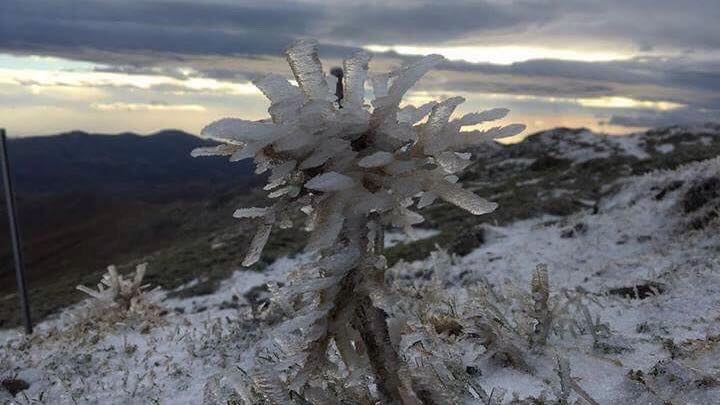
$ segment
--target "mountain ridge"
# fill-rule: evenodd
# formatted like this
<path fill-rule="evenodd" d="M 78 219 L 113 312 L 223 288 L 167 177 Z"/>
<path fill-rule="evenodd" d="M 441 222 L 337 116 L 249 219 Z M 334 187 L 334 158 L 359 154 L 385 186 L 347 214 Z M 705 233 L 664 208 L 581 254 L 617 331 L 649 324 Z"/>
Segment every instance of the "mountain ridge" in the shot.
<path fill-rule="evenodd" d="M 163 130 L 150 135 L 140 135 L 129 132 L 117 134 L 93 134 L 82 131 L 74 131 L 49 136 L 14 138 L 10 139 L 8 149 L 13 171 L 16 192 L 22 196 L 44 196 L 87 191 L 112 196 L 127 196 L 139 198 L 148 191 L 155 193 L 155 198 L 164 197 L 171 199 L 179 197 L 191 198 L 193 193 L 203 189 L 202 183 L 211 184 L 233 184 L 245 187 L 257 183 L 250 162 L 230 163 L 220 158 L 194 159 L 189 154 L 194 148 L 218 144 L 182 131 L 174 130 Z"/>

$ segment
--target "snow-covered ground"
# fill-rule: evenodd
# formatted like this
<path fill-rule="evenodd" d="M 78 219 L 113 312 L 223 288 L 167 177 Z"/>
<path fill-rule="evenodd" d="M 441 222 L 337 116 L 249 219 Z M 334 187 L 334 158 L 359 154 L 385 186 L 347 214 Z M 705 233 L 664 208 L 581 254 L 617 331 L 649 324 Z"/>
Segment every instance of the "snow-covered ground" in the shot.
<path fill-rule="evenodd" d="M 661 172 L 627 180 L 624 190 L 601 204 L 598 214 L 588 212 L 558 220 L 545 218 L 522 221 L 503 228 L 486 227 L 489 242 L 465 257 L 457 258 L 443 278 L 451 285 L 447 295 L 458 296 L 463 287 L 474 284 L 474 278 L 484 277 L 499 291 L 529 290 L 534 267 L 540 263 L 548 265 L 551 292 L 558 293 L 560 289 L 583 291 L 591 298 L 590 311 L 611 329 L 611 346 L 598 351 L 590 336 L 555 340 L 552 348 L 570 360 L 573 378 L 600 404 L 635 403 L 664 403 L 660 399 L 679 404 L 720 404 L 720 234 L 720 219 L 700 231 L 687 229 L 692 220 L 684 213 L 682 197 L 694 183 L 720 174 L 720 158 L 688 166 L 678 171 Z M 479 381 L 488 390 L 496 386 L 521 397 L 552 389 L 542 382 L 541 372 L 533 378 L 512 369 L 503 369 L 486 365 L 489 370 Z M 653 388 L 646 380 L 648 393 L 627 379 L 631 370 L 641 370 L 645 373 L 675 374 Z M 536 370 L 551 369 L 545 356 L 535 359 Z M 427 263 L 417 262 L 406 266 L 418 272 L 428 267 Z M 643 293 L 644 285 L 654 290 Z"/>
<path fill-rule="evenodd" d="M 623 180 L 621 191 L 601 202 L 598 209 L 563 218 L 544 217 L 517 222 L 505 227 L 486 226 L 486 243 L 467 256 L 451 258 L 439 253 L 424 261 L 398 264 L 388 271 L 388 279 L 401 289 L 437 283 L 458 308 L 471 299 L 477 285 L 486 285 L 500 297 L 492 301 L 505 318 L 518 320 L 518 302 L 529 295 L 532 274 L 539 263 L 547 265 L 552 299 L 559 302 L 570 296 L 582 296 L 583 307 L 606 333 L 597 338 L 590 333 L 552 335 L 541 349 L 522 351 L 524 365 L 502 364 L 482 350 L 470 356 L 469 340 L 457 336 L 446 340 L 473 370 L 474 383 L 488 392 L 505 393 L 503 402 L 540 396 L 550 401 L 563 396 L 557 370 L 557 357 L 567 359 L 573 381 L 582 389 L 570 393 L 570 399 L 582 402 L 583 391 L 599 404 L 657 403 L 690 404 L 720 404 L 720 221 L 707 206 L 720 200 L 710 192 L 700 196 L 712 201 L 688 211 L 687 192 L 701 181 L 720 174 L 720 158 L 666 171 Z M 169 299 L 163 302 L 169 313 L 156 326 L 140 328 L 130 325 L 78 332 L 71 315 L 81 307 L 68 308 L 61 316 L 42 322 L 30 339 L 15 330 L 0 330 L 0 379 L 17 378 L 30 384 L 13 398 L 0 390 L 0 403 L 36 404 L 174 404 L 227 403 L 215 398 L 233 385 L 228 376 L 238 372 L 239 361 L 263 332 L 262 326 L 249 315 L 268 294 L 262 286 L 271 281 L 282 283 L 287 272 L 311 258 L 300 255 L 278 260 L 262 273 L 238 271 L 213 294 L 185 299 Z M 401 238 L 392 234 L 393 243 L 402 243 Z"/>

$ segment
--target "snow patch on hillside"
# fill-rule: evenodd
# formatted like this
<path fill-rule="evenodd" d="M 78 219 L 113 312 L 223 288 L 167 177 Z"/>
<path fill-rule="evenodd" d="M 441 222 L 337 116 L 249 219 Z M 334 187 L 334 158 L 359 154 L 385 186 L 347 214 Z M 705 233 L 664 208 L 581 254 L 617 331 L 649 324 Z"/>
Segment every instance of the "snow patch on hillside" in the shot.
<path fill-rule="evenodd" d="M 441 255 L 411 263 L 399 263 L 387 272 L 393 282 L 424 285 L 440 279 L 446 296 L 460 304 L 471 297 L 473 285 L 486 281 L 501 294 L 527 293 L 534 268 L 543 262 L 548 267 L 552 297 L 560 297 L 563 290 L 586 294 L 593 317 L 608 325 L 611 335 L 600 348 L 589 335 L 552 337 L 543 351 L 526 357 L 532 372 L 498 364 L 479 356 L 475 382 L 487 391 L 505 391 L 504 402 L 543 395 L 553 399 L 559 385 L 554 358 L 556 353 L 568 359 L 574 381 L 599 403 L 713 403 L 720 395 L 720 242 L 717 219 L 699 231 L 688 227 L 692 213 L 685 212 L 683 200 L 693 184 L 720 174 L 720 158 L 664 172 L 626 179 L 618 193 L 600 202 L 597 213 L 589 211 L 565 218 L 547 217 L 521 221 L 502 227 L 485 226 L 486 243 L 465 257 L 438 259 Z M 282 283 L 288 271 L 313 259 L 308 254 L 278 259 L 263 272 L 238 271 L 213 294 L 191 298 L 166 300 L 166 323 L 145 331 L 119 326 L 114 334 L 89 330 L 82 336 L 68 336 L 75 307 L 68 308 L 63 315 L 39 324 L 35 336 L 26 338 L 16 330 L 0 330 L 0 378 L 20 378 L 31 385 L 12 400 L 25 405 L 35 401 L 57 404 L 136 404 L 153 403 L 196 404 L 211 400 L 216 386 L 229 390 L 241 358 L 264 331 L 249 315 L 263 305 L 268 295 L 265 285 L 269 282 Z M 458 340 L 458 352 L 470 351 Z M 500 308 L 510 317 L 514 308 Z"/>

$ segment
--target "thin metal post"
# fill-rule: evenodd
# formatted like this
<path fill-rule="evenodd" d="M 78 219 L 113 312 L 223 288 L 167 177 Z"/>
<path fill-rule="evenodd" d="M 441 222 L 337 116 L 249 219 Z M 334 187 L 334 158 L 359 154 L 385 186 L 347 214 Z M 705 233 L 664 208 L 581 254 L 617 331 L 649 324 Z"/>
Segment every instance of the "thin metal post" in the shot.
<path fill-rule="evenodd" d="M 30 310 L 23 263 L 22 250 L 20 238 L 15 205 L 15 200 L 10 173 L 10 165 L 7 147 L 6 133 L 4 129 L 0 129 L 0 159 L 2 162 L 2 171 L 5 188 L 6 205 L 8 214 L 10 229 L 10 235 L 12 243 L 16 275 L 17 286 L 22 313 L 22 317 L 26 333 L 31 334 L 33 330 L 30 314 Z"/>

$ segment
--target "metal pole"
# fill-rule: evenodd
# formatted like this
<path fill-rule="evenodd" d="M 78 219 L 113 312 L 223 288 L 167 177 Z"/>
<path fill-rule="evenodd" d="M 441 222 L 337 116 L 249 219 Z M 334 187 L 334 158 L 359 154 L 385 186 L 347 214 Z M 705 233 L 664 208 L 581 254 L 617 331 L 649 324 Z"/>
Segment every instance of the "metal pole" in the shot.
<path fill-rule="evenodd" d="M 0 129 L 0 159 L 2 162 L 2 170 L 5 189 L 6 205 L 8 214 L 10 229 L 10 235 L 13 247 L 13 251 L 16 274 L 17 287 L 20 298 L 22 317 L 26 334 L 31 334 L 33 329 L 30 314 L 29 303 L 24 270 L 21 244 L 17 219 L 14 194 L 12 186 L 9 157 L 7 147 L 6 133 L 4 129 Z"/>

